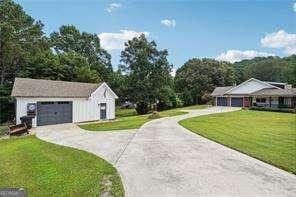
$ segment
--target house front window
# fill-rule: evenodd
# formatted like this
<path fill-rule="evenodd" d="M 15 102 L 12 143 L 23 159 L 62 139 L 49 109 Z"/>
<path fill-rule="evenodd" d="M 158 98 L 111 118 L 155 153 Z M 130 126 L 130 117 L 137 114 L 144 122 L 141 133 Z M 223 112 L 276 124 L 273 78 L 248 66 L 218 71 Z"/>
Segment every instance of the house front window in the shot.
<path fill-rule="evenodd" d="M 256 103 L 266 103 L 266 98 L 256 98 Z"/>
<path fill-rule="evenodd" d="M 268 107 L 269 105 L 268 101 L 267 103 L 267 98 L 263 97 L 257 97 L 256 100 L 256 104 L 254 105 L 261 107 Z"/>

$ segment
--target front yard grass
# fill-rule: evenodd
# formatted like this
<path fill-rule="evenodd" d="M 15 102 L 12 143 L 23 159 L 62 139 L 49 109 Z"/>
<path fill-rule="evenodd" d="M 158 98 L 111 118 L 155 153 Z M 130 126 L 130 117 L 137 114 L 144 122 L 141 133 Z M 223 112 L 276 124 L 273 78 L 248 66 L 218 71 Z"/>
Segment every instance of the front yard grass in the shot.
<path fill-rule="evenodd" d="M 290 172 L 296 175 L 296 115 L 287 113 L 269 112 L 245 110 L 241 110 L 241 111 L 203 116 L 192 118 L 180 121 L 179 123 L 186 128 L 200 135 L 249 155 Z"/>
<path fill-rule="evenodd" d="M 114 196 L 124 196 L 124 190 L 119 176 L 115 168 L 104 160 L 92 154 L 82 151 L 45 142 L 33 136 L 28 136 L 5 140 L 0 140 L 0 188 L 4 188 L 21 187 L 26 189 L 29 196 L 100 196 L 102 192 L 109 191 Z M 110 180 L 111 185 L 107 186 Z"/>
<path fill-rule="evenodd" d="M 137 115 L 135 109 L 118 109 L 117 108 L 116 113 L 117 120 L 108 122 L 102 122 L 86 124 L 78 125 L 83 129 L 93 131 L 101 131 L 116 130 L 120 130 L 135 129 L 139 128 L 145 123 L 152 120 L 148 118 L 149 114 L 147 115 Z M 195 106 L 191 106 L 180 108 L 171 109 L 169 110 L 165 110 L 158 113 L 160 113 L 160 117 L 170 117 L 184 114 L 188 113 L 180 110 L 187 109 L 201 109 L 206 108 L 206 105 L 193 105 Z"/>
<path fill-rule="evenodd" d="M 117 120 L 105 122 L 92 123 L 88 124 L 78 125 L 83 129 L 93 131 L 102 131 L 117 130 L 136 129 L 138 128 L 145 123 L 151 120 L 150 118 L 149 120 L 147 115 L 137 115 L 133 116 L 119 117 Z"/>

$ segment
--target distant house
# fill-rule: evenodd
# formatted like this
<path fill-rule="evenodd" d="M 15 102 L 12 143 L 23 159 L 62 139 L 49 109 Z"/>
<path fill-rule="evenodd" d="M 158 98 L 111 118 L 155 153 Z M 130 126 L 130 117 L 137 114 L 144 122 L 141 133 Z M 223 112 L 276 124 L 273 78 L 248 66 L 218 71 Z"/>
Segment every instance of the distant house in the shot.
<path fill-rule="evenodd" d="M 22 78 L 16 78 L 13 86 L 12 95 L 16 101 L 16 122 L 20 124 L 20 117 L 28 115 L 33 117 L 33 127 L 44 125 L 48 125 L 64 123 L 71 123 L 97 120 L 104 119 L 115 119 L 115 100 L 117 96 L 106 83 L 98 83 L 100 84 L 87 83 L 58 81 Z"/>
<path fill-rule="evenodd" d="M 216 87 L 212 93 L 211 96 L 215 98 L 215 102 L 217 106 L 247 107 L 253 106 L 272 107 L 281 107 L 296 108 L 296 88 L 292 88 L 292 86 L 288 84 L 284 83 L 274 82 L 269 82 L 261 81 L 257 79 L 252 78 L 236 86 Z"/>

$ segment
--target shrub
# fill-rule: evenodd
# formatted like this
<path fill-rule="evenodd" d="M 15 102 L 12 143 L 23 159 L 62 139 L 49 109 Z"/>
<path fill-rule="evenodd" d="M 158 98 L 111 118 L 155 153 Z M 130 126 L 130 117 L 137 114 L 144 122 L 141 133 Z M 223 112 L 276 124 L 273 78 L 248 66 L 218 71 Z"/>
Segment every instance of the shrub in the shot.
<path fill-rule="evenodd" d="M 277 112 L 292 113 L 296 113 L 296 109 L 284 108 L 276 108 L 260 107 L 252 107 L 248 108 L 251 110 L 266 111 Z"/>
<path fill-rule="evenodd" d="M 140 102 L 136 104 L 136 108 L 135 108 L 138 114 L 143 115 L 141 114 L 146 114 L 150 111 L 150 107 L 148 103 L 144 102 Z"/>
<path fill-rule="evenodd" d="M 183 102 L 177 95 L 176 100 L 176 105 L 174 107 L 176 108 L 183 107 Z"/>

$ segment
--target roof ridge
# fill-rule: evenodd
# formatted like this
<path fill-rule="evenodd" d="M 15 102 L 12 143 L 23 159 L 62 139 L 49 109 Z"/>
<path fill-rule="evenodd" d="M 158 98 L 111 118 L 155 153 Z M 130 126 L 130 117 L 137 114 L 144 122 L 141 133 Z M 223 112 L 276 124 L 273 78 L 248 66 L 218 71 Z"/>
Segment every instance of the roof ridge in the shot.
<path fill-rule="evenodd" d="M 24 77 L 15 77 L 15 81 L 17 79 L 28 80 L 32 80 L 47 81 L 54 82 L 69 83 L 74 83 L 87 84 L 91 84 L 98 85 L 103 83 L 105 82 L 91 83 L 85 82 L 69 81 L 58 80 L 44 79 L 27 78 Z"/>
<path fill-rule="evenodd" d="M 21 78 L 15 78 L 14 84 L 12 89 L 11 96 L 17 97 L 55 97 L 72 98 L 77 97 L 82 98 L 86 98 L 90 97 L 93 92 L 97 89 L 101 87 L 106 82 L 96 83 L 75 82 L 67 81 L 50 80 L 44 79 Z"/>

